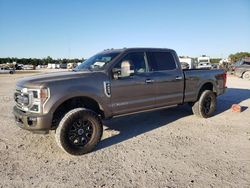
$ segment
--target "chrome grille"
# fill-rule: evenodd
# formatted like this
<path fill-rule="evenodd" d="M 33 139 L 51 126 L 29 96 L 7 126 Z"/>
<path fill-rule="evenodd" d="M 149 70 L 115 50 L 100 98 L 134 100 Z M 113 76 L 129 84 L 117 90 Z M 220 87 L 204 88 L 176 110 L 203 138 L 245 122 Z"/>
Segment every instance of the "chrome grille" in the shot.
<path fill-rule="evenodd" d="M 31 96 L 27 93 L 23 93 L 21 89 L 19 88 L 17 88 L 14 94 L 14 98 L 16 105 L 19 109 L 25 110 L 25 107 L 26 109 L 29 105 L 31 101 L 30 102 Z"/>

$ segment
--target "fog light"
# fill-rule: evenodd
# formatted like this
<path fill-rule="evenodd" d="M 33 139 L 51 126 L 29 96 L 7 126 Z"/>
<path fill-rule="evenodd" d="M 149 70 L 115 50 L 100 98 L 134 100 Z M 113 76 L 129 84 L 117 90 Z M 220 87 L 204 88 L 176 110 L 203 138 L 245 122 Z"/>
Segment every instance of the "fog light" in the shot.
<path fill-rule="evenodd" d="M 36 124 L 37 118 L 35 117 L 28 117 L 27 122 L 29 126 L 35 126 Z"/>
<path fill-rule="evenodd" d="M 39 106 L 37 105 L 33 105 L 30 109 L 30 111 L 38 112 L 39 110 Z"/>

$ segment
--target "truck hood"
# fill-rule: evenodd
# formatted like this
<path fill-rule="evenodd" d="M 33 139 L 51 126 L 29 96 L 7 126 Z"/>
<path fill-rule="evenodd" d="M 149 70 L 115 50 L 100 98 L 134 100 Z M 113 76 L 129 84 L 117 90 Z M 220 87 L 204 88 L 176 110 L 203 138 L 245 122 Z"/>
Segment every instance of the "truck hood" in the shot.
<path fill-rule="evenodd" d="M 22 79 L 17 82 L 17 86 L 21 87 L 34 88 L 39 88 L 44 87 L 51 82 L 61 81 L 66 80 L 73 79 L 77 78 L 91 76 L 89 75 L 94 74 L 93 72 L 85 71 L 80 71 L 76 72 L 70 71 L 63 71 L 65 72 L 60 72 L 50 73 L 38 75 L 27 77 Z"/>

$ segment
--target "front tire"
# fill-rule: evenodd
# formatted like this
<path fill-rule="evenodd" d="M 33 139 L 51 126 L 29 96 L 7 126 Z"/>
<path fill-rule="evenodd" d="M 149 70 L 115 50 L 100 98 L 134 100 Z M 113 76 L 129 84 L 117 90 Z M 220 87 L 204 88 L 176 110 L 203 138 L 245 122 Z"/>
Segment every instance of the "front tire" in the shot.
<path fill-rule="evenodd" d="M 83 108 L 77 108 L 70 111 L 63 117 L 58 126 L 56 130 L 55 138 L 57 143 L 62 150 L 69 154 L 74 155 L 82 155 L 91 152 L 99 142 L 102 136 L 103 131 L 103 127 L 100 119 L 96 113 L 90 110 Z"/>
<path fill-rule="evenodd" d="M 192 110 L 195 115 L 202 118 L 208 118 L 212 116 L 216 109 L 217 101 L 215 93 L 210 90 L 206 90 L 202 92 L 198 101 L 194 103 L 193 107 L 192 105 Z"/>

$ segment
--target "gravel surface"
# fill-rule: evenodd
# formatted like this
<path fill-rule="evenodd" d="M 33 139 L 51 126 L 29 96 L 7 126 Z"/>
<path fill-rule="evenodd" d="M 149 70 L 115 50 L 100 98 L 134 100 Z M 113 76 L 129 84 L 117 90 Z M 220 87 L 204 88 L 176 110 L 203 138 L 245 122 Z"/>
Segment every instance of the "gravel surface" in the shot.
<path fill-rule="evenodd" d="M 0 161 L 0 187 L 118 187 L 148 187 L 152 188 L 161 187 L 250 187 L 250 82 L 232 76 L 228 76 L 227 93 L 218 98 L 218 108 L 215 116 L 208 119 L 203 119 L 193 116 L 190 107 L 186 105 L 174 108 L 118 118 L 104 122 L 105 128 L 102 140 L 95 151 L 86 155 L 76 157 L 68 155 L 60 150 L 55 141 L 53 132 L 47 135 L 36 135 L 23 130 L 16 126 L 12 115 L 13 97 L 16 82 L 18 78 L 31 74 L 0 75 Z M 232 112 L 230 108 L 235 102 L 243 106 L 243 112 L 239 113 Z"/>

